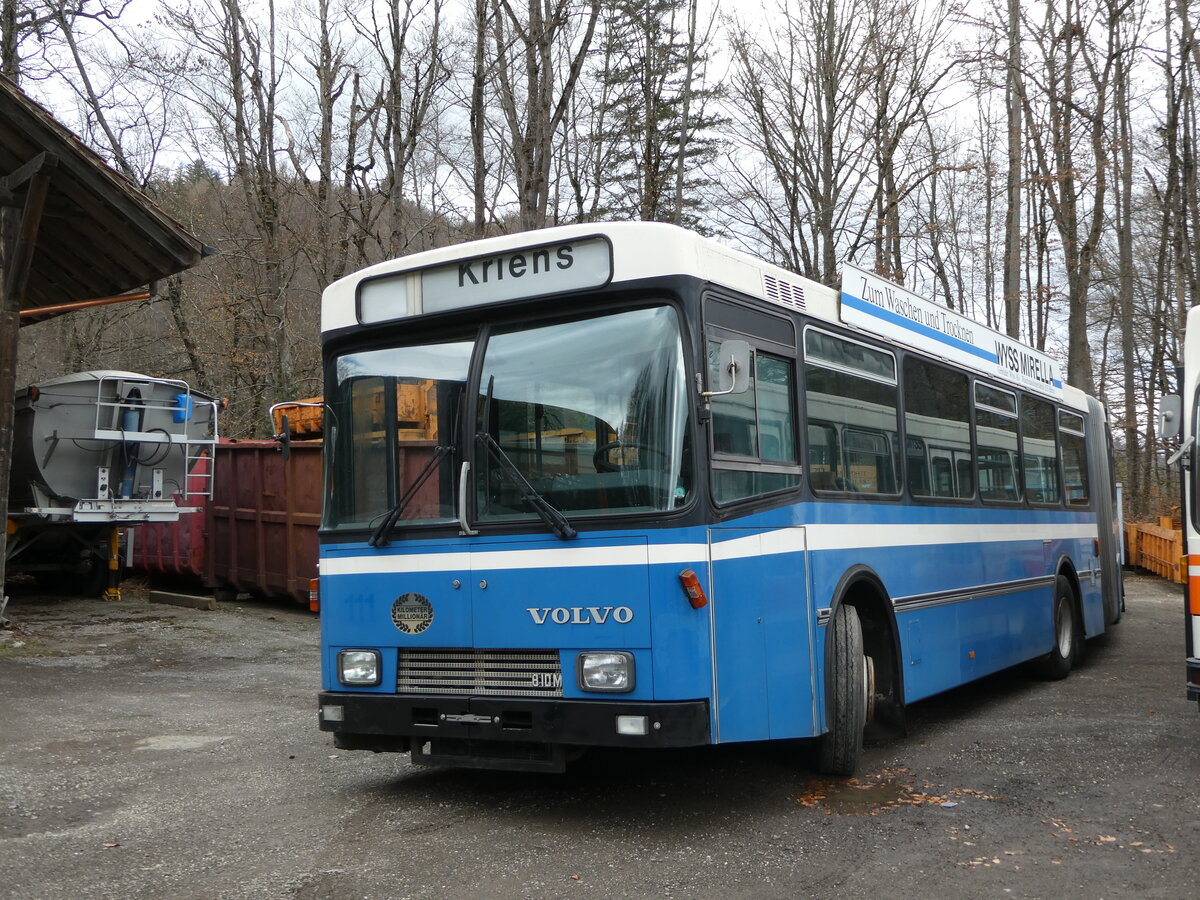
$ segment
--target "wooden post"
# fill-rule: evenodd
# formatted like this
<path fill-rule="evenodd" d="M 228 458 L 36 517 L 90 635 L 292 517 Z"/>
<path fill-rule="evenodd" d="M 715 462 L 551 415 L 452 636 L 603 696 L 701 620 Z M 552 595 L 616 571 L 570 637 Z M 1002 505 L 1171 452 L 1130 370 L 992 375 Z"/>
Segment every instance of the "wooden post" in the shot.
<path fill-rule="evenodd" d="M 7 624 L 4 612 L 8 599 L 5 590 L 8 526 L 8 500 L 12 450 L 16 364 L 19 324 L 19 304 L 17 298 L 5 289 L 16 240 L 18 211 L 14 199 L 4 185 L 0 183 L 0 627 Z"/>
<path fill-rule="evenodd" d="M 5 178 L 0 179 L 0 625 L 5 624 L 4 611 L 7 604 L 5 588 L 8 530 L 8 504 L 12 448 L 20 306 L 24 296 L 49 183 L 49 172 L 58 162 L 54 156 L 44 153 Z M 28 186 L 23 204 L 19 204 L 12 191 L 27 181 Z"/>

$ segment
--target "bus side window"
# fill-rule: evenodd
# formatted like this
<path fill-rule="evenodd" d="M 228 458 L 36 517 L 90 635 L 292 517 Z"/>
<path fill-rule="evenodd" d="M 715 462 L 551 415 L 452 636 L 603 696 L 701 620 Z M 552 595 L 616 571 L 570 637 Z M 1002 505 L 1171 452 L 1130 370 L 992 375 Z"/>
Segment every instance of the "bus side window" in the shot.
<path fill-rule="evenodd" d="M 794 363 L 755 349 L 752 362 L 749 387 L 745 393 L 711 397 L 713 456 L 713 494 L 718 504 L 798 486 L 800 479 L 795 437 Z M 720 352 L 720 342 L 710 339 L 708 347 L 710 385 L 718 383 L 717 363 Z"/>
<path fill-rule="evenodd" d="M 932 476 L 931 483 L 910 483 L 910 491 L 914 497 L 968 499 L 974 497 L 974 479 L 970 477 L 971 443 L 969 411 L 969 383 L 966 375 L 914 356 L 907 356 L 904 361 L 904 400 L 906 433 L 911 438 L 921 440 L 928 449 Z M 966 462 L 967 473 L 965 478 L 959 460 Z"/>
<path fill-rule="evenodd" d="M 1018 439 L 1017 395 L 977 381 L 975 388 L 975 412 L 974 421 L 976 445 L 978 482 L 981 498 L 986 501 L 1014 502 L 1020 500 L 1021 494 L 1016 465 L 1019 450 Z"/>
<path fill-rule="evenodd" d="M 1059 414 L 1060 435 L 1067 504 L 1085 506 L 1089 506 L 1088 473 L 1084 419 L 1079 415 L 1062 410 Z"/>
<path fill-rule="evenodd" d="M 1053 406 L 1049 402 L 1023 396 L 1021 406 L 1022 434 L 1021 448 L 1026 490 L 1029 500 L 1036 503 L 1055 504 L 1060 502 L 1061 493 L 1058 471 L 1057 431 Z"/>
<path fill-rule="evenodd" d="M 811 327 L 805 330 L 805 388 L 807 413 L 810 418 L 808 460 L 813 490 L 898 494 L 900 458 L 897 423 L 898 393 L 895 357 L 890 353 L 855 341 L 847 340 Z M 832 436 L 840 432 L 843 444 L 839 449 Z"/>

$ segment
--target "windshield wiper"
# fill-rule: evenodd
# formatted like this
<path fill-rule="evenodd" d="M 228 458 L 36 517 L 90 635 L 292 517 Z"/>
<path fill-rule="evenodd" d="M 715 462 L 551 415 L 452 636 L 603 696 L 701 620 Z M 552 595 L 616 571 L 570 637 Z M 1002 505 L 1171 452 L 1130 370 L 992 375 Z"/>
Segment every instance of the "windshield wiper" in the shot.
<path fill-rule="evenodd" d="M 374 547 L 386 546 L 390 540 L 388 536 L 418 491 L 436 468 L 442 459 L 453 450 L 452 446 L 437 445 L 432 456 L 394 506 L 385 514 L 383 519 L 372 533 L 368 541 L 369 546 Z"/>
<path fill-rule="evenodd" d="M 486 447 L 490 457 L 496 461 L 517 487 L 523 497 L 540 517 L 561 540 L 569 540 L 577 537 L 577 532 L 563 513 L 550 504 L 528 481 L 522 474 L 517 466 L 494 438 L 486 432 L 478 432 L 475 439 Z"/>

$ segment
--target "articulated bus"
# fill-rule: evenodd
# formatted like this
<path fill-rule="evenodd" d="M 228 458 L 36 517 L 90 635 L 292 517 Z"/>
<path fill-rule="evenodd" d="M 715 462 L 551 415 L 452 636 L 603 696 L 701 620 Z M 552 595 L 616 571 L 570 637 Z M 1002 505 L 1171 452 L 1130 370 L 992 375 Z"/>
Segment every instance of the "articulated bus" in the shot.
<path fill-rule="evenodd" d="M 1185 633 L 1185 682 L 1187 700 L 1200 701 L 1200 508 L 1200 491 L 1197 484 L 1200 462 L 1197 440 L 1200 429 L 1200 307 L 1192 307 L 1188 313 L 1184 342 L 1183 372 L 1180 377 L 1180 394 L 1162 398 L 1159 436 L 1165 439 L 1183 438 L 1178 450 L 1168 458 L 1169 466 L 1181 461 L 1181 488 L 1182 530 L 1187 571 L 1184 601 Z"/>
<path fill-rule="evenodd" d="M 323 296 L 327 480 L 320 553 L 323 678 L 318 720 L 338 748 L 406 752 L 420 763 L 557 772 L 587 747 L 660 748 L 810 737 L 822 771 L 847 775 L 858 767 L 867 726 L 902 726 L 905 705 L 1016 664 L 1036 659 L 1051 679 L 1066 676 L 1088 639 L 1119 619 L 1121 600 L 1107 419 L 1101 403 L 1064 384 L 1052 359 L 859 269 L 846 266 L 841 293 L 671 225 L 622 223 L 572 226 L 492 238 L 378 264 L 331 284 Z"/>

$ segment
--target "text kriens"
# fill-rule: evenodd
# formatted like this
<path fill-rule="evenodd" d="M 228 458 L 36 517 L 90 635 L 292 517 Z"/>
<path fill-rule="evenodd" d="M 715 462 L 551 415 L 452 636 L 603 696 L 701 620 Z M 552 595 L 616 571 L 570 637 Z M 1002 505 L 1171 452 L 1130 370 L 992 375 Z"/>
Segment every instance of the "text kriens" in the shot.
<path fill-rule="evenodd" d="M 574 265 L 573 248 L 571 244 L 560 245 L 552 254 L 552 248 L 544 248 L 501 256 L 470 260 L 458 265 L 458 286 L 479 285 L 545 274 L 554 270 L 568 270 Z"/>

